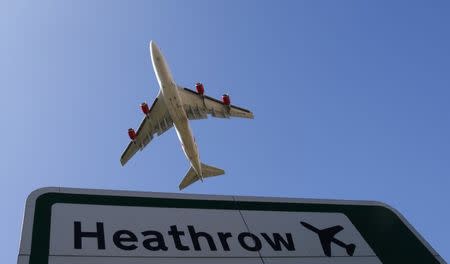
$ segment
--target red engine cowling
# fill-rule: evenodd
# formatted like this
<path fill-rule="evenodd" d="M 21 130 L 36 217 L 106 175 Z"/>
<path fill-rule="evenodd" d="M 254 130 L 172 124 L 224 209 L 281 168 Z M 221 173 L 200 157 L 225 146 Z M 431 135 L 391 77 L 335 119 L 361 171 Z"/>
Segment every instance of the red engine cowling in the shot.
<path fill-rule="evenodd" d="M 204 87 L 202 83 L 197 83 L 196 85 L 196 89 L 198 94 L 203 95 L 204 93 Z"/>
<path fill-rule="evenodd" d="M 231 103 L 230 96 L 227 94 L 223 94 L 222 96 L 222 100 L 225 105 L 229 106 Z"/>
<path fill-rule="evenodd" d="M 141 109 L 144 114 L 147 115 L 148 115 L 150 111 L 147 103 L 145 102 L 144 101 L 141 105 Z"/>
<path fill-rule="evenodd" d="M 137 135 L 136 134 L 136 133 L 133 128 L 129 128 L 128 130 L 128 134 L 130 138 L 130 139 L 134 141 L 135 140 Z"/>

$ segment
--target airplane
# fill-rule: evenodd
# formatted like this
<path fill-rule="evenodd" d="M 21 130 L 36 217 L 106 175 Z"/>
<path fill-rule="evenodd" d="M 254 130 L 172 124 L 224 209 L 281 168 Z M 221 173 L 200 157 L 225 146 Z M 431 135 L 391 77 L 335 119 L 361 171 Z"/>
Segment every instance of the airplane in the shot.
<path fill-rule="evenodd" d="M 338 239 L 334 238 L 335 235 L 344 229 L 342 226 L 338 225 L 328 228 L 323 229 L 321 230 L 305 222 L 300 222 L 303 226 L 312 231 L 316 233 L 319 237 L 324 253 L 326 256 L 331 257 L 331 244 L 332 242 L 345 249 L 346 249 L 346 251 L 349 256 L 353 256 L 356 246 L 353 244 L 346 244 Z"/>
<path fill-rule="evenodd" d="M 155 42 L 151 41 L 149 46 L 153 68 L 160 87 L 159 93 L 150 108 L 145 102 L 140 105 L 144 117 L 137 131 L 132 128 L 128 129 L 128 134 L 131 141 L 126 148 L 121 156 L 120 161 L 123 167 L 130 160 L 138 150 L 143 150 L 146 145 L 152 140 L 155 134 L 159 136 L 169 129 L 173 126 L 181 143 L 181 146 L 191 166 L 186 175 L 180 183 L 179 187 L 180 191 L 198 180 L 203 181 L 204 178 L 225 174 L 224 170 L 201 163 L 198 148 L 194 138 L 189 124 L 189 120 L 205 119 L 210 115 L 218 118 L 225 118 L 236 117 L 253 119 L 254 115 L 251 111 L 231 104 L 230 96 L 227 94 L 222 95 L 222 100 L 215 99 L 204 94 L 204 87 L 202 83 L 196 83 L 196 91 L 177 85 L 174 80 L 168 65 L 163 55 Z"/>

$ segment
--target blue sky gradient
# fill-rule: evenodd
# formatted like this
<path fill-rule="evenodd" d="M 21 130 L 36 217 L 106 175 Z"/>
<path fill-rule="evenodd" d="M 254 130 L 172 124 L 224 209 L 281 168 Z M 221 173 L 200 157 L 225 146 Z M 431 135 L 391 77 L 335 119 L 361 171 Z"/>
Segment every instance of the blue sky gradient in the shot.
<path fill-rule="evenodd" d="M 450 219 L 450 136 L 450 1 L 122 1 L 6 1 L 0 2 L 0 88 L 1 152 L 0 173 L 3 183 L 0 199 L 3 216 L 0 221 L 2 227 L 1 246 L 6 263 L 16 263 L 25 201 L 29 193 L 39 187 L 52 186 L 174 192 L 189 167 L 173 129 L 157 138 L 122 169 L 119 162 L 120 155 L 128 142 L 127 129 L 138 126 L 142 118 L 138 105 L 143 101 L 151 103 L 158 92 L 158 85 L 152 69 L 148 45 L 150 40 L 156 41 L 167 59 L 177 84 L 192 87 L 197 80 L 204 83 L 207 94 L 217 97 L 229 91 L 233 103 L 251 109 L 257 117 L 253 120 L 231 120 L 211 119 L 191 122 L 204 163 L 225 169 L 227 175 L 189 186 L 186 193 L 376 200 L 387 203 L 399 210 L 446 261 L 450 260 L 449 225 Z"/>

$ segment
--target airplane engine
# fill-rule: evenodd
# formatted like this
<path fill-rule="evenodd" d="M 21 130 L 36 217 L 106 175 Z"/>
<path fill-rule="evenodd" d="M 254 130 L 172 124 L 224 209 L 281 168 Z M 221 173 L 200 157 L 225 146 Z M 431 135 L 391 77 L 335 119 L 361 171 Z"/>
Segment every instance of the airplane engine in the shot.
<path fill-rule="evenodd" d="M 130 139 L 134 141 L 135 140 L 137 135 L 136 134 L 136 133 L 133 128 L 129 128 L 128 130 L 128 134 L 130 138 Z"/>
<path fill-rule="evenodd" d="M 196 89 L 198 94 L 203 95 L 204 93 L 204 87 L 202 83 L 197 83 L 196 85 Z"/>
<path fill-rule="evenodd" d="M 147 115 L 148 115 L 150 111 L 147 103 L 145 102 L 144 101 L 141 105 L 141 109 L 144 114 Z"/>
<path fill-rule="evenodd" d="M 223 94 L 222 97 L 223 104 L 224 104 L 228 106 L 231 104 L 230 96 L 227 94 Z"/>

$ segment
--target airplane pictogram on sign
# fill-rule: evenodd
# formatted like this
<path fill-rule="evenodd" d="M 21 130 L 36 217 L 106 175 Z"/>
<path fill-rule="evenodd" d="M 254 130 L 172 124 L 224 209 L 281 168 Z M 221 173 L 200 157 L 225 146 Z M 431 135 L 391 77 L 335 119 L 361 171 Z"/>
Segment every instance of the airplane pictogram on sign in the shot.
<path fill-rule="evenodd" d="M 346 251 L 349 256 L 353 256 L 356 247 L 355 244 L 347 244 L 335 238 L 334 236 L 345 228 L 339 225 L 323 229 L 319 229 L 305 222 L 301 221 L 300 223 L 306 228 L 315 233 L 319 236 L 320 242 L 322 246 L 325 255 L 329 257 L 331 257 L 331 243 L 334 243 L 339 246 L 345 249 L 346 249 Z"/>

